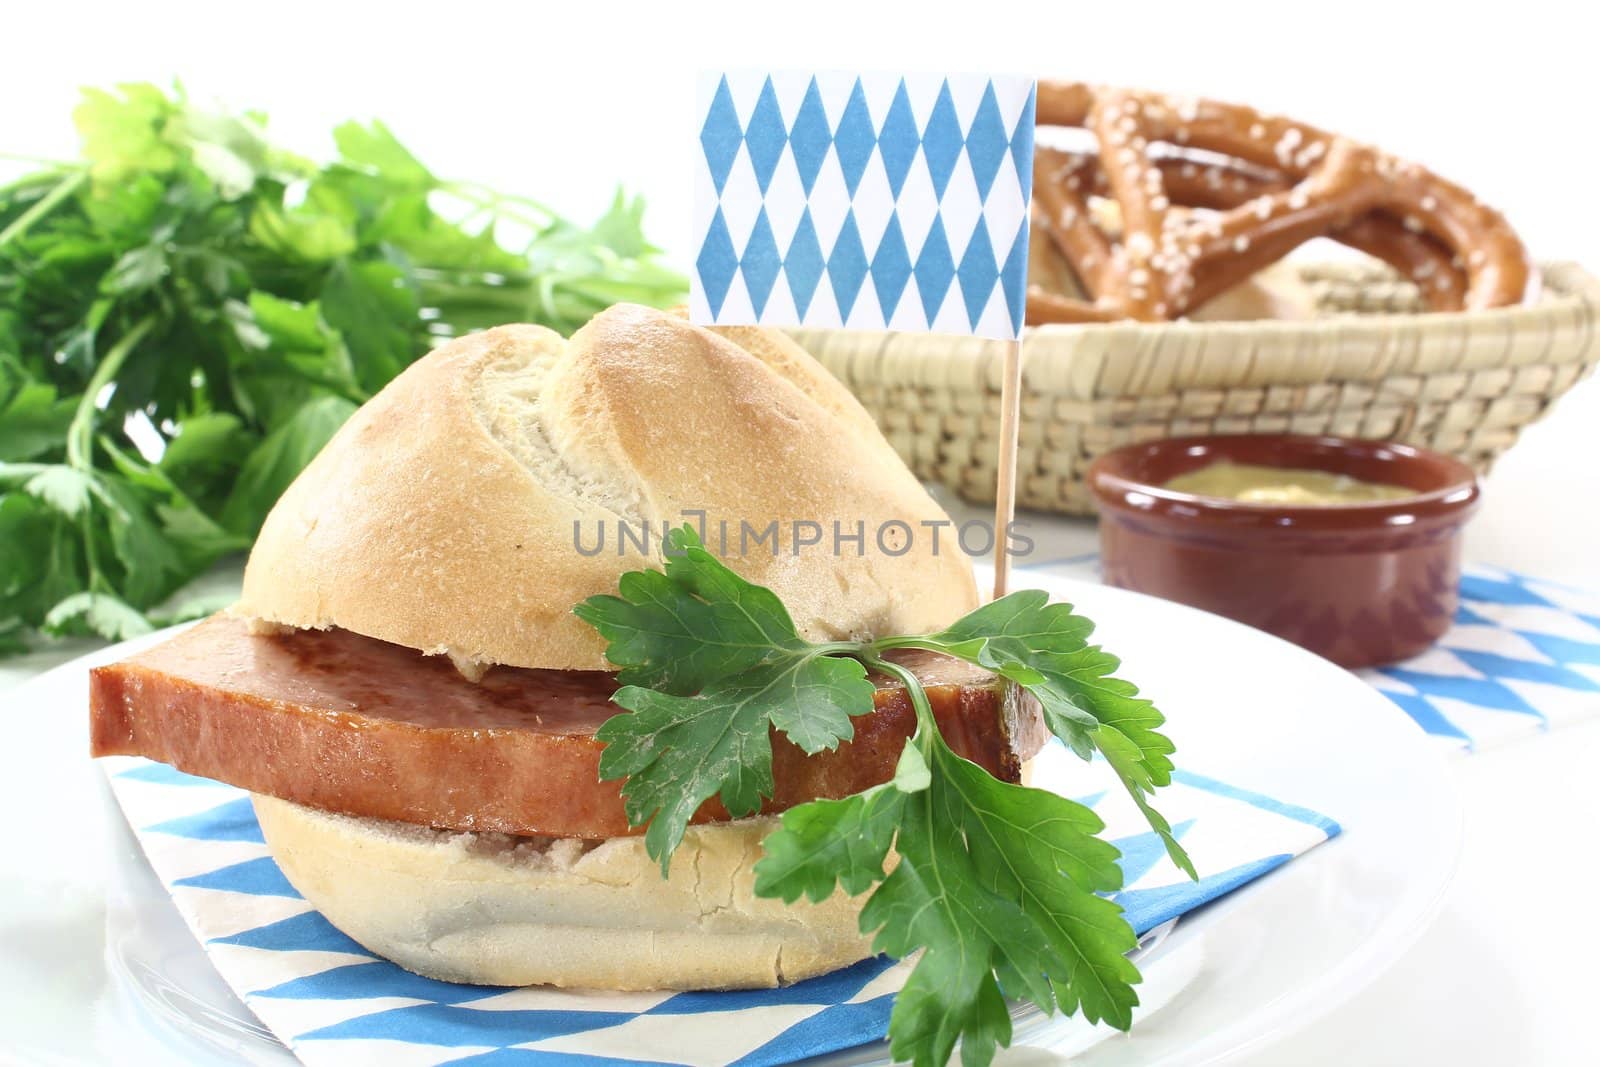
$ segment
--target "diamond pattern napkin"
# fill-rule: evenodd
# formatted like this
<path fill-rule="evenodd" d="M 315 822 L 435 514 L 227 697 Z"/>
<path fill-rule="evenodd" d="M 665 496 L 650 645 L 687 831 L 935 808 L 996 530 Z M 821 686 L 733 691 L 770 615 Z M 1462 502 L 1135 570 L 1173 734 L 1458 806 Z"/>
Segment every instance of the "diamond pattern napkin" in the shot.
<path fill-rule="evenodd" d="M 1483 565 L 1467 565 L 1462 575 L 1461 604 L 1452 627 L 1431 650 L 1395 666 L 1358 671 L 1359 675 L 1399 706 L 1423 729 L 1448 747 L 1473 751 L 1600 714 L 1600 595 Z M 1099 581 L 1098 554 L 1090 552 L 1040 562 L 1023 569 L 1015 584 L 1025 585 L 1027 568 L 1062 577 Z"/>
<path fill-rule="evenodd" d="M 1461 604 L 1452 627 L 1434 648 L 1402 664 L 1359 672 L 1430 733 L 1449 745 L 1469 749 L 1483 748 L 1600 713 L 1600 596 L 1495 568 L 1468 566 L 1461 586 Z"/>
<path fill-rule="evenodd" d="M 788 988 L 742 992 L 621 994 L 462 986 L 420 978 L 374 956 L 333 928 L 297 894 L 268 854 L 246 793 L 145 760 L 120 756 L 102 761 L 116 797 L 154 869 L 221 976 L 275 1034 L 311 1067 L 380 1064 L 386 1067 L 441 1064 L 548 1065 L 661 1063 L 765 1067 L 880 1040 L 909 967 L 880 957 Z M 1338 824 L 1321 814 L 1199 775 L 1182 773 L 1162 797 L 1162 806 L 1204 878 L 1193 884 L 1176 870 L 1103 764 L 1084 764 L 1054 745 L 1038 758 L 1061 763 L 1062 776 L 1103 819 L 1121 851 L 1126 889 L 1117 896 L 1137 930 L 1146 931 L 1263 874 L 1339 832 Z"/>

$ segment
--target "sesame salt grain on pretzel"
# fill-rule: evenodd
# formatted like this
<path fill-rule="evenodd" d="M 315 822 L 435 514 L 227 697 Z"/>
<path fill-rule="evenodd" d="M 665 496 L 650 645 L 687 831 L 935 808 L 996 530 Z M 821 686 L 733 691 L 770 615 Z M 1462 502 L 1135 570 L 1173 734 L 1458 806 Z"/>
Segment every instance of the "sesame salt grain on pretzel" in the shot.
<path fill-rule="evenodd" d="M 1029 322 L 1164 321 L 1181 317 L 1312 239 L 1325 235 L 1387 262 L 1416 284 L 1430 310 L 1478 309 L 1520 303 L 1531 271 L 1524 247 L 1501 215 L 1460 187 L 1410 162 L 1308 125 L 1236 105 L 1065 82 L 1041 82 L 1036 109 L 1040 126 L 1083 127 L 1097 139 L 1098 155 L 1064 152 L 1041 145 L 1035 158 L 1035 224 L 1070 264 L 1085 298 L 1029 287 Z M 1088 208 L 1092 197 L 1108 197 L 1117 203 L 1120 233 L 1108 234 Z"/>

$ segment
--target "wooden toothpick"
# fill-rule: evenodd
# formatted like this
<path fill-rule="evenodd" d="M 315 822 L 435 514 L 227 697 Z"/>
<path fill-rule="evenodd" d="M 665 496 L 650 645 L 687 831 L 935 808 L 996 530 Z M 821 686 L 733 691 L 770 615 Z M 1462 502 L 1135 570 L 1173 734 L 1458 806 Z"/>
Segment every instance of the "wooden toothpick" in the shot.
<path fill-rule="evenodd" d="M 994 575 L 993 598 L 998 599 L 1007 594 L 1010 566 L 1010 548 L 1008 532 L 1015 514 L 1016 472 L 1019 434 L 1021 379 L 1021 339 L 1007 343 L 1003 368 L 995 512 Z"/>

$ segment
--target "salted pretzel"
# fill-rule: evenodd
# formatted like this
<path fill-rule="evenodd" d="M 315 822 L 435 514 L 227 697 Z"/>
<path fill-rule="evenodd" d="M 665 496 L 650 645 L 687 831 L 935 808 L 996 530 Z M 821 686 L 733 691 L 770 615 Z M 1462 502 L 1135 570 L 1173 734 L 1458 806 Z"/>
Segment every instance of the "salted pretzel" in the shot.
<path fill-rule="evenodd" d="M 1099 156 L 1038 147 L 1035 158 L 1034 223 L 1068 261 L 1087 299 L 1029 286 L 1029 323 L 1134 320 L 1161 321 L 1182 317 L 1314 237 L 1327 236 L 1381 259 L 1414 282 L 1431 310 L 1496 307 L 1521 302 L 1530 275 L 1526 251 L 1503 217 L 1460 187 L 1412 163 L 1302 123 L 1208 100 L 1181 100 L 1149 92 L 1091 87 L 1082 83 L 1040 82 L 1037 107 L 1038 125 L 1087 128 L 1098 142 Z M 1121 234 L 1113 236 L 1098 224 L 1088 206 L 1093 196 L 1111 197 L 1120 207 Z"/>
<path fill-rule="evenodd" d="M 1431 310 L 1459 310 L 1464 304 L 1467 277 L 1443 244 L 1424 233 L 1407 229 L 1397 217 L 1375 212 L 1325 235 L 1385 262 L 1416 283 L 1423 300 Z M 1156 160 L 1169 198 L 1180 206 L 1216 210 L 1233 208 L 1288 186 L 1283 176 L 1236 166 L 1167 157 Z M 1034 195 L 1059 206 L 1055 184 L 1095 196 L 1109 196 L 1109 187 L 1097 156 L 1039 147 L 1043 162 L 1040 171 L 1053 179 Z M 1241 260 L 1213 263 L 1196 281 L 1195 307 L 1202 304 L 1292 249 L 1263 241 L 1240 250 Z"/>

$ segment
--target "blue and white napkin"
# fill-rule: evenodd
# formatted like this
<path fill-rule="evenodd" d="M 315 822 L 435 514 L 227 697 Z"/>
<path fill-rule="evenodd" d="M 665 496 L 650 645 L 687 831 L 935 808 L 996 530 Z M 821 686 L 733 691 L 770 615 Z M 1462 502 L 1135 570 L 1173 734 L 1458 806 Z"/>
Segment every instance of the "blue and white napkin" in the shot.
<path fill-rule="evenodd" d="M 762 1067 L 875 1042 L 885 1035 L 893 1000 L 910 968 L 881 958 L 783 989 L 717 993 L 584 993 L 545 989 L 501 989 L 448 984 L 416 976 L 372 955 L 333 928 L 294 891 L 269 855 L 245 792 L 135 757 L 102 760 L 117 799 L 157 874 L 222 977 L 268 1027 L 309 1067 L 360 1064 L 407 1067 L 447 1063 L 541 1065 L 662 1063 Z M 1188 772 L 1162 794 L 1161 805 L 1203 877 L 1195 884 L 1176 870 L 1103 764 L 1082 764 L 1056 745 L 1039 758 L 1062 761 L 1078 799 L 1096 809 L 1121 852 L 1126 888 L 1117 898 L 1141 933 L 1264 874 L 1340 832 L 1337 823 L 1319 813 Z"/>
<path fill-rule="evenodd" d="M 1481 564 L 1464 567 L 1460 605 L 1453 626 L 1431 650 L 1398 665 L 1356 672 L 1406 712 L 1423 730 L 1451 748 L 1474 751 L 1600 714 L 1600 595 Z M 1041 573 L 1099 582 L 1099 554 L 1088 552 L 1029 565 Z"/>
<path fill-rule="evenodd" d="M 1455 747 L 1475 750 L 1600 714 L 1600 596 L 1495 568 L 1469 565 L 1463 576 L 1460 605 L 1454 624 L 1434 648 L 1402 664 L 1359 672 L 1362 676 L 1402 708 L 1429 733 Z"/>

